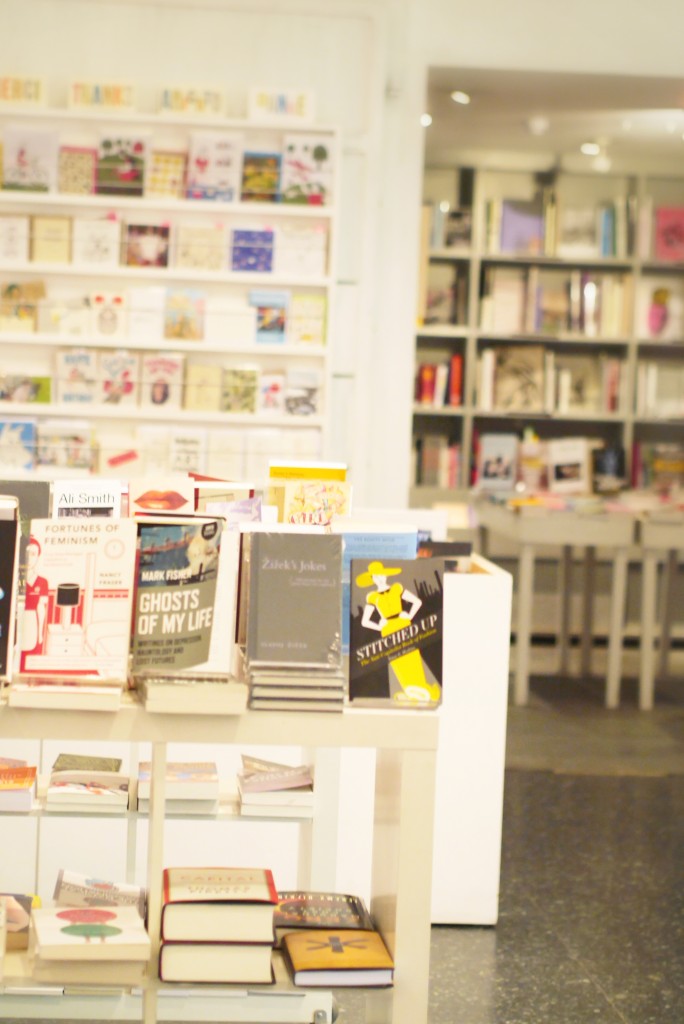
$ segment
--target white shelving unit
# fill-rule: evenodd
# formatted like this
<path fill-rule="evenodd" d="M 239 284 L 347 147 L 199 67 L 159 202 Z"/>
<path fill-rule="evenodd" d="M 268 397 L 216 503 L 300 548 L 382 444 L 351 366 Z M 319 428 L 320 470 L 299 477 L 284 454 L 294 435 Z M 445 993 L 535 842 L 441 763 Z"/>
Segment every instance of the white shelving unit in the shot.
<path fill-rule="evenodd" d="M 388 710 L 347 710 L 342 714 L 282 714 L 255 711 L 232 717 L 150 715 L 130 697 L 117 714 L 28 711 L 0 706 L 0 734 L 2 738 L 141 742 L 152 743 L 152 793 L 148 841 L 149 928 L 153 951 L 149 980 L 140 994 L 77 996 L 58 990 L 42 994 L 21 992 L 30 983 L 26 958 L 16 953 L 6 958 L 4 988 L 0 988 L 0 1016 L 5 1019 L 105 1019 L 141 1020 L 146 1024 L 164 1020 L 276 1021 L 285 1024 L 329 1024 L 333 1017 L 330 993 L 293 989 L 277 964 L 278 985 L 274 989 L 246 991 L 235 986 L 222 991 L 165 986 L 156 979 L 161 901 L 161 873 L 164 863 L 164 782 L 167 743 L 195 743 L 276 746 L 287 736 L 288 743 L 322 751 L 365 748 L 376 749 L 375 795 L 373 829 L 371 910 L 395 960 L 395 984 L 391 989 L 367 990 L 367 1021 L 371 1024 L 427 1024 L 430 936 L 431 876 L 438 714 Z M 330 822 L 325 812 L 312 824 L 311 851 L 312 870 L 330 855 Z"/>
<path fill-rule="evenodd" d="M 335 174 L 332 202 L 322 205 L 251 201 L 230 202 L 145 196 L 89 195 L 0 190 L 0 216 L 61 216 L 98 219 L 111 215 L 125 222 L 170 224 L 171 243 L 169 267 L 108 266 L 26 261 L 0 264 L 0 285 L 40 280 L 45 286 L 48 304 L 52 294 L 86 297 L 98 289 L 116 293 L 149 285 L 193 288 L 209 298 L 230 298 L 246 307 L 250 289 L 325 297 L 325 344 L 265 344 L 238 331 L 224 342 L 210 338 L 189 341 L 166 337 L 102 336 L 99 332 L 67 333 L 3 331 L 0 338 L 3 373 L 55 376 L 54 365 L 58 348 L 123 349 L 144 354 L 153 351 L 183 353 L 187 361 L 232 368 L 255 367 L 267 374 L 298 370 L 315 370 L 321 380 L 316 413 L 297 415 L 207 413 L 184 409 L 164 416 L 139 406 L 97 407 L 91 403 L 76 403 L 69 409 L 54 400 L 48 404 L 4 402 L 0 406 L 2 418 L 72 417 L 93 420 L 96 431 L 102 418 L 114 420 L 114 432 L 134 431 L 137 421 L 151 419 L 179 427 L 203 425 L 209 430 L 225 427 L 245 434 L 252 427 L 279 433 L 283 455 L 298 453 L 298 427 L 312 431 L 306 443 L 317 450 L 305 453 L 314 457 L 324 456 L 328 445 L 332 339 L 334 334 L 337 197 L 339 186 L 339 135 L 335 128 L 277 122 L 252 123 L 234 119 L 131 112 L 115 112 L 43 108 L 36 110 L 5 107 L 0 112 L 0 135 L 7 124 L 19 124 L 38 129 L 49 128 L 58 132 L 60 145 L 96 147 L 100 132 L 142 133 L 148 137 L 149 149 L 185 150 L 192 130 L 241 132 L 246 151 L 279 151 L 284 135 L 315 134 L 328 142 Z M 207 226 L 222 224 L 227 232 L 225 264 L 230 267 L 230 229 L 268 227 L 274 231 L 276 242 L 273 272 L 209 271 L 173 266 L 175 230 L 181 225 Z M 310 273 L 278 266 L 278 229 L 304 229 L 308 226 L 326 231 L 325 273 Z"/>

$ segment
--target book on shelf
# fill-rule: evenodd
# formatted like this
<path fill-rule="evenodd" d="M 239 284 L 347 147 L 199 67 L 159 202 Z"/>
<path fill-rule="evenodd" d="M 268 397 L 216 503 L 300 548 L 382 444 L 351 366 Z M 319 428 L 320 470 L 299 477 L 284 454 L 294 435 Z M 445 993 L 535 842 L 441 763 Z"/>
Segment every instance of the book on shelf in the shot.
<path fill-rule="evenodd" d="M 498 252 L 512 254 L 541 255 L 544 251 L 545 225 L 544 206 L 542 197 L 532 199 L 502 199 L 499 217 L 499 239 Z"/>
<path fill-rule="evenodd" d="M 5 946 L 2 945 L 2 936 L 0 928 L 0 950 L 5 949 L 9 951 L 24 950 L 28 948 L 31 915 L 34 902 L 34 898 L 31 894 L 17 893 L 0 893 L 0 905 L 4 905 L 5 915 Z"/>
<path fill-rule="evenodd" d="M 183 385 L 185 358 L 184 354 L 169 352 L 142 352 L 140 359 L 141 374 L 140 403 L 141 407 L 161 407 L 172 410 L 180 410 L 182 406 Z"/>
<path fill-rule="evenodd" d="M 79 195 L 91 195 L 96 192 L 98 151 L 96 147 L 60 145 L 58 156 L 57 181 L 57 190 L 60 194 Z"/>
<path fill-rule="evenodd" d="M 105 879 L 64 868 L 59 868 L 52 899 L 57 907 L 129 907 L 136 910 L 140 918 L 146 919 L 147 892 L 144 887 L 131 883 Z"/>
<path fill-rule="evenodd" d="M 109 757 L 94 755 L 85 755 L 73 753 L 60 753 L 52 765 L 52 772 L 73 771 L 90 771 L 119 773 L 123 763 L 120 757 Z"/>
<path fill-rule="evenodd" d="M 64 994 L 91 995 L 103 995 L 103 986 L 111 986 L 111 991 L 107 994 L 116 995 L 120 994 L 122 988 L 140 986 L 144 980 L 147 972 L 147 962 L 143 960 L 134 961 L 122 960 L 92 962 L 87 959 L 80 961 L 67 961 L 44 959 L 34 955 L 32 962 L 32 975 L 34 980 L 46 984 L 52 983 L 59 986 Z M 79 986 L 78 993 L 69 992 L 66 986 Z"/>
<path fill-rule="evenodd" d="M 193 674 L 187 676 L 163 674 L 155 675 L 150 673 L 136 678 L 136 688 L 148 712 L 168 714 L 236 715 L 245 712 L 248 702 L 248 687 L 245 682 L 227 677 L 223 674 L 202 676 Z"/>
<path fill-rule="evenodd" d="M 0 767 L 0 809 L 4 812 L 17 812 L 28 813 L 33 809 L 36 787 L 36 767 L 26 765 L 18 767 Z"/>
<path fill-rule="evenodd" d="M 449 489 L 458 487 L 461 474 L 462 453 L 460 443 L 453 441 L 448 436 L 437 434 L 425 434 L 415 438 L 412 454 L 413 470 L 412 477 L 418 486 L 432 486 Z"/>
<path fill-rule="evenodd" d="M 345 698 L 342 686 L 333 696 L 327 690 L 318 695 L 314 695 L 310 693 L 295 697 L 289 696 L 284 696 L 280 693 L 272 696 L 263 696 L 255 692 L 253 685 L 250 691 L 249 704 L 250 709 L 255 710 L 289 712 L 299 713 L 306 712 L 341 713 L 344 709 Z M 283 813 L 277 810 L 277 805 L 271 804 L 268 811 L 262 811 L 258 813 L 270 816 L 294 816 L 294 811 L 288 810 Z M 255 811 L 245 809 L 250 805 L 246 805 L 241 814 L 251 813 L 255 815 Z M 295 815 L 301 816 L 298 810 Z"/>
<path fill-rule="evenodd" d="M 12 418 L 3 415 L 0 419 L 0 468 L 3 472 L 10 473 L 33 469 L 36 462 L 37 436 L 37 421 L 29 418 Z"/>
<path fill-rule="evenodd" d="M 600 254 L 599 218 L 595 206 L 577 206 L 560 203 L 558 217 L 559 221 L 558 230 L 557 255 L 565 259 L 597 258 Z"/>
<path fill-rule="evenodd" d="M 342 540 L 339 536 L 321 534 L 255 531 L 242 536 L 248 540 L 250 561 L 247 622 L 246 653 L 248 662 L 255 666 L 321 667 L 333 669 L 340 664 L 340 653 Z"/>
<path fill-rule="evenodd" d="M 502 412 L 541 412 L 545 410 L 545 346 L 536 344 L 494 346 L 495 362 L 493 380 L 493 409 Z"/>
<path fill-rule="evenodd" d="M 120 710 L 122 689 L 121 685 L 107 685 L 103 684 L 91 685 L 75 682 L 42 682 L 38 680 L 25 682 L 14 679 L 10 688 L 8 703 L 10 707 L 39 708 L 48 710 L 114 712 Z"/>
<path fill-rule="evenodd" d="M 662 206 L 655 209 L 654 222 L 653 246 L 655 259 L 666 262 L 676 262 L 684 260 L 684 206 Z"/>
<path fill-rule="evenodd" d="M 89 329 L 96 338 L 112 339 L 118 337 L 125 338 L 128 331 L 128 303 L 126 294 L 120 291 L 105 291 L 99 290 L 91 294 L 90 301 L 91 319 Z"/>
<path fill-rule="evenodd" d="M 98 145 L 98 156 L 96 172 L 96 193 L 117 196 L 143 196 L 144 186 L 148 144 L 148 138 L 144 135 L 124 135 L 108 133 L 101 133 Z"/>
<path fill-rule="evenodd" d="M 32 917 L 32 926 L 35 937 L 35 955 L 38 960 L 78 962 L 89 961 L 148 961 L 150 954 L 150 940 L 137 908 L 132 906 L 100 907 L 58 907 L 34 909 Z"/>
<path fill-rule="evenodd" d="M 238 775 L 238 781 L 242 792 L 248 794 L 255 793 L 270 792 L 313 785 L 313 774 L 311 765 L 303 764 L 293 766 L 270 761 L 250 755 L 242 755 L 242 764 L 242 770 Z"/>
<path fill-rule="evenodd" d="M 269 273 L 273 271 L 275 235 L 273 230 L 269 228 L 257 229 L 233 228 L 231 239 L 231 270 L 238 272 L 242 271 L 260 273 Z"/>
<path fill-rule="evenodd" d="M 110 350 L 103 350 L 98 353 L 97 377 L 99 388 L 98 400 L 104 405 L 114 405 L 122 407 L 137 407 L 140 393 L 140 358 L 138 353 L 126 349 Z"/>
<path fill-rule="evenodd" d="M 280 152 L 270 151 L 244 150 L 242 164 L 241 201 L 277 202 L 280 198 L 280 181 L 282 156 Z"/>
<path fill-rule="evenodd" d="M 162 942 L 159 960 L 159 978 L 165 982 L 184 982 L 190 984 L 201 984 L 206 983 L 252 985 L 257 984 L 272 984 L 274 980 L 271 963 L 272 945 L 264 943 L 184 942 Z"/>
<path fill-rule="evenodd" d="M 26 263 L 29 259 L 30 235 L 30 221 L 28 216 L 6 216 L 0 216 L 0 264 Z"/>
<path fill-rule="evenodd" d="M 53 482 L 52 493 L 52 519 L 72 516 L 85 517 L 96 516 L 121 517 L 122 499 L 123 486 L 122 481 L 116 478 L 110 479 L 99 477 L 93 480 L 61 478 Z"/>
<path fill-rule="evenodd" d="M 482 433 L 479 438 L 477 468 L 477 484 L 479 489 L 485 491 L 513 491 L 517 480 L 519 449 L 519 439 L 516 433 Z"/>
<path fill-rule="evenodd" d="M 587 494 L 591 492 L 591 445 L 589 439 L 583 437 L 551 439 L 547 442 L 548 469 L 547 473 L 549 490 L 553 493 L 571 495 Z"/>
<path fill-rule="evenodd" d="M 54 192 L 57 184 L 58 150 L 58 134 L 54 130 L 33 128 L 29 125 L 17 122 L 7 124 L 3 131 L 2 159 L 3 173 L 3 188 L 7 190 L 38 192 Z"/>
<path fill-rule="evenodd" d="M 222 811 L 228 809 L 231 814 L 237 814 L 237 809 L 233 801 L 228 801 L 192 799 L 181 799 L 171 798 L 164 801 L 165 816 L 173 815 L 199 817 L 215 817 Z M 149 814 L 151 809 L 151 799 L 138 797 L 137 802 L 137 811 L 141 814 Z"/>
<path fill-rule="evenodd" d="M 13 666 L 18 601 L 20 587 L 19 580 L 21 527 L 19 501 L 16 495 L 0 493 L 0 592 L 0 685 L 11 678 Z M 5 483 L 0 481 L 0 491 Z"/>
<path fill-rule="evenodd" d="M 263 943 L 271 947 L 273 942 L 273 917 L 278 898 L 271 870 L 258 868 L 204 867 L 173 867 L 164 869 L 161 922 L 161 937 L 164 942 L 235 943 Z"/>
<path fill-rule="evenodd" d="M 49 263 L 69 263 L 71 258 L 71 231 L 72 223 L 71 218 L 62 216 L 55 216 L 33 215 L 31 219 L 31 246 L 30 253 L 32 262 Z"/>
<path fill-rule="evenodd" d="M 262 792 L 244 791 L 238 775 L 238 792 L 240 800 L 241 813 L 247 813 L 268 815 L 270 808 L 277 808 L 296 816 L 300 808 L 313 808 L 314 796 L 313 784 L 296 787 Z"/>
<path fill-rule="evenodd" d="M 656 419 L 678 419 L 684 416 L 684 368 L 679 360 L 662 358 L 660 359 L 640 359 L 637 365 L 636 390 L 636 411 L 638 416 Z"/>
<path fill-rule="evenodd" d="M 127 222 L 123 227 L 122 260 L 123 264 L 130 267 L 145 267 L 166 268 L 169 264 L 170 228 L 169 224 Z"/>
<path fill-rule="evenodd" d="M 222 201 L 235 201 L 240 193 L 243 139 L 239 132 L 191 131 L 187 170 L 186 198 Z"/>
<path fill-rule="evenodd" d="M 100 218 L 74 218 L 72 226 L 72 262 L 85 266 L 95 265 L 111 268 L 119 266 L 121 242 L 121 223 L 115 216 Z"/>
<path fill-rule="evenodd" d="M 153 144 L 149 156 L 145 182 L 145 198 L 174 198 L 179 199 L 184 197 L 187 161 L 188 155 L 185 150 L 167 149 L 158 149 Z"/>
<path fill-rule="evenodd" d="M 374 930 L 361 931 L 341 928 L 291 931 L 283 936 L 281 946 L 295 985 L 307 987 L 342 987 L 346 986 L 365 987 L 385 987 L 393 984 L 394 963 L 379 933 Z"/>
<path fill-rule="evenodd" d="M 524 269 L 516 267 L 493 267 L 487 266 L 484 271 L 483 288 L 480 300 L 480 326 L 482 330 L 505 334 L 513 334 L 522 332 L 525 315 L 526 303 L 526 279 Z"/>
<path fill-rule="evenodd" d="M 282 202 L 313 205 L 329 205 L 332 201 L 333 165 L 330 139 L 324 135 L 298 133 L 284 135 L 280 189 Z"/>
<path fill-rule="evenodd" d="M 134 677 L 146 673 L 158 676 L 191 673 L 202 675 L 229 674 L 232 665 L 238 565 L 239 533 L 225 529 L 224 521 L 216 517 L 140 517 L 137 523 L 138 534 L 134 626 L 131 649 L 131 670 Z"/>
<path fill-rule="evenodd" d="M 650 275 L 640 280 L 637 288 L 636 331 L 639 338 L 668 342 L 680 341 L 684 339 L 684 287 L 680 277 L 657 275 Z"/>
<path fill-rule="evenodd" d="M 17 595 L 23 601 L 25 591 L 27 562 L 27 549 L 29 541 L 31 519 L 37 519 L 48 518 L 50 513 L 50 499 L 51 486 L 49 480 L 29 479 L 18 480 L 6 478 L 0 483 L 0 488 L 4 494 L 12 496 L 18 500 L 20 529 L 17 583 Z"/>
<path fill-rule="evenodd" d="M 373 921 L 364 900 L 359 895 L 323 891 L 299 890 L 288 890 L 278 892 L 278 902 L 274 915 L 274 923 L 277 945 L 279 945 L 284 935 L 294 931 L 307 930 L 311 931 L 339 929 L 369 931 L 375 930 Z"/>
<path fill-rule="evenodd" d="M 417 557 L 443 558 L 448 564 L 451 571 L 466 573 L 470 571 L 472 562 L 472 541 L 444 541 L 426 540 L 419 543 Z"/>
<path fill-rule="evenodd" d="M 77 755 L 60 755 L 53 765 L 48 782 L 45 805 L 48 810 L 79 810 L 95 813 L 125 812 L 128 808 L 129 796 L 129 778 L 121 772 L 121 760 Z"/>
<path fill-rule="evenodd" d="M 175 287 L 167 289 L 164 313 L 164 338 L 173 340 L 196 341 L 204 338 L 205 295 L 202 291 L 192 288 Z"/>
<path fill-rule="evenodd" d="M 210 225 L 179 224 L 176 232 L 174 265 L 178 268 L 213 271 L 219 271 L 225 269 L 227 248 L 226 243 L 226 229 L 221 223 Z"/>
<path fill-rule="evenodd" d="M 399 707 L 437 707 L 442 698 L 443 561 L 439 559 L 419 558 L 411 560 L 392 559 L 388 566 L 378 559 L 352 559 L 350 567 L 351 578 L 349 680 L 349 701 Z"/>
<path fill-rule="evenodd" d="M 288 291 L 262 290 L 251 290 L 248 296 L 249 302 L 256 312 L 256 333 L 255 338 L 258 343 L 282 343 L 286 341 L 287 331 L 288 310 L 290 298 Z"/>
<path fill-rule="evenodd" d="M 188 762 L 172 761 L 166 763 L 165 780 L 165 801 L 182 801 L 215 802 L 219 800 L 219 780 L 216 762 L 211 761 L 199 762 Z M 151 780 L 151 762 L 141 761 L 138 766 L 137 785 L 137 800 L 150 800 Z"/>
<path fill-rule="evenodd" d="M 127 676 L 129 634 L 132 607 L 135 554 L 135 524 L 133 520 L 95 517 L 85 519 L 68 517 L 58 520 L 34 520 L 31 527 L 33 542 L 29 547 L 25 604 L 21 624 L 20 682 L 49 676 L 59 683 L 68 677 L 85 684 L 96 682 L 124 683 Z"/>

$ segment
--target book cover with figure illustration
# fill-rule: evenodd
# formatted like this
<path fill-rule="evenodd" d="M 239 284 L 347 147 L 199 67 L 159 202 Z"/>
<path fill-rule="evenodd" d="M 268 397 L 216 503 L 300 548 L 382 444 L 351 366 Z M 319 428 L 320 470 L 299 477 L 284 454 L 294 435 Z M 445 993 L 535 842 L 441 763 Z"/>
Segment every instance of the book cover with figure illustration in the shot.
<path fill-rule="evenodd" d="M 436 707 L 442 699 L 443 573 L 445 560 L 437 558 L 420 558 L 408 560 L 351 559 L 351 604 L 349 674 L 349 691 L 350 701 L 403 707 Z"/>

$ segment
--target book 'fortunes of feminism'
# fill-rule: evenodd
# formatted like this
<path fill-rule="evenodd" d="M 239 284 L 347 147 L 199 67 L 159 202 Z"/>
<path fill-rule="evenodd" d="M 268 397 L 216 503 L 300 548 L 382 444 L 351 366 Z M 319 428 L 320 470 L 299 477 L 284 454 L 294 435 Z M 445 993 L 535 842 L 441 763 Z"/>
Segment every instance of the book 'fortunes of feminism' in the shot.
<path fill-rule="evenodd" d="M 381 560 L 351 559 L 351 600 L 349 694 L 351 701 L 379 704 L 434 707 L 442 701 L 443 582 L 444 559 L 420 558 L 413 560 L 392 560 L 384 564 Z"/>
<path fill-rule="evenodd" d="M 233 646 L 239 534 L 224 529 L 224 521 L 219 517 L 146 517 L 138 520 L 138 540 L 134 629 L 132 645 L 132 674 L 194 672 L 228 674 L 230 667 Z"/>

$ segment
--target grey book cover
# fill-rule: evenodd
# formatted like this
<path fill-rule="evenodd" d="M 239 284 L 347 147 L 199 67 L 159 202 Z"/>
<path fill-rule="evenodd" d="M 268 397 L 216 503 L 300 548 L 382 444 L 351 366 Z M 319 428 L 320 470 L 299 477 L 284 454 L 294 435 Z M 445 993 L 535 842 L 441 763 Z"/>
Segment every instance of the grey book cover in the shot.
<path fill-rule="evenodd" d="M 341 661 L 342 539 L 339 535 L 267 532 L 253 534 L 251 538 L 251 562 L 246 652 L 249 665 L 339 666 Z"/>

